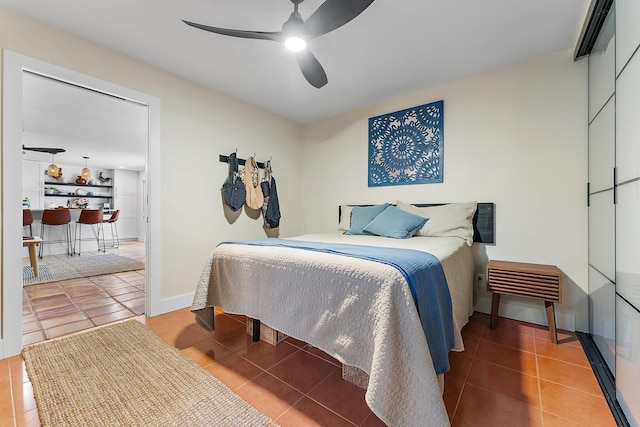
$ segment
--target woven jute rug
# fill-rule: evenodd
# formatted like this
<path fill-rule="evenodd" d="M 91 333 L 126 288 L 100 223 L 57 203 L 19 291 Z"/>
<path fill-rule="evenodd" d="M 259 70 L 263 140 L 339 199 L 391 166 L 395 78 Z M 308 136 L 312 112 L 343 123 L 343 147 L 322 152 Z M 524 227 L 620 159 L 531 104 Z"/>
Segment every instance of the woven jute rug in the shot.
<path fill-rule="evenodd" d="M 278 426 L 275 422 L 259 412 L 213 376 L 137 321 L 130 320 L 79 334 L 26 346 L 22 353 L 33 388 L 41 423 L 45 426 L 225 426 Z"/>
<path fill-rule="evenodd" d="M 51 259 L 39 262 L 38 266 L 39 274 L 36 278 L 31 266 L 23 266 L 23 286 L 45 283 L 70 279 L 116 273 L 144 269 L 146 265 L 139 261 L 123 256 L 115 254 L 101 254 L 97 255 L 74 256 L 67 259 Z"/>

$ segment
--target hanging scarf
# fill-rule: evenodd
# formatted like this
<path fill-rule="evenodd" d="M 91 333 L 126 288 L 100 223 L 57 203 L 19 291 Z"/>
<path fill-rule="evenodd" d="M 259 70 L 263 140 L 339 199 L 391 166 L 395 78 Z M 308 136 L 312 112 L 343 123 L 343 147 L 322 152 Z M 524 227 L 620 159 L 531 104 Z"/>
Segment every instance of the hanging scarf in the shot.
<path fill-rule="evenodd" d="M 248 157 L 245 163 L 245 175 L 246 197 L 245 204 L 250 208 L 256 210 L 261 209 L 263 204 L 264 199 L 260 184 L 259 173 L 259 169 L 255 160 L 253 157 Z"/>

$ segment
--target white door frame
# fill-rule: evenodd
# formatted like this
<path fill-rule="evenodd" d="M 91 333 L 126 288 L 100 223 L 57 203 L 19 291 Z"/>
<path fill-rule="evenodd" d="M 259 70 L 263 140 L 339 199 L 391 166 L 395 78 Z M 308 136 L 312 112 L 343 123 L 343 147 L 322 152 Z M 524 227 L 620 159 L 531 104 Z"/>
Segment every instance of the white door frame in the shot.
<path fill-rule="evenodd" d="M 161 313 L 161 266 L 160 187 L 161 183 L 160 164 L 160 99 L 128 88 L 9 51 L 3 50 L 2 182 L 2 277 L 1 286 L 2 316 L 0 326 L 0 359 L 20 354 L 22 347 L 22 285 L 21 206 L 22 191 L 20 185 L 22 174 L 22 107 L 23 71 L 29 71 L 137 102 L 148 106 L 148 137 L 146 151 L 146 192 L 143 203 L 147 203 L 146 211 L 146 235 L 145 239 L 146 253 L 146 314 L 152 316 Z"/>

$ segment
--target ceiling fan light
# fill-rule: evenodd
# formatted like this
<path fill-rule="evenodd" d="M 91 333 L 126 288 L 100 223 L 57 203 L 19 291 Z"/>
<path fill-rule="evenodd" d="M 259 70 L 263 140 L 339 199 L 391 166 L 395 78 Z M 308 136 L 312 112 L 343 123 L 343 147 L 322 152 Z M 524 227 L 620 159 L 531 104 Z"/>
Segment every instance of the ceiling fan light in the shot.
<path fill-rule="evenodd" d="M 288 37 L 285 41 L 285 45 L 287 49 L 293 52 L 298 52 L 302 51 L 306 49 L 306 42 L 303 38 L 296 36 L 290 36 L 292 37 Z"/>

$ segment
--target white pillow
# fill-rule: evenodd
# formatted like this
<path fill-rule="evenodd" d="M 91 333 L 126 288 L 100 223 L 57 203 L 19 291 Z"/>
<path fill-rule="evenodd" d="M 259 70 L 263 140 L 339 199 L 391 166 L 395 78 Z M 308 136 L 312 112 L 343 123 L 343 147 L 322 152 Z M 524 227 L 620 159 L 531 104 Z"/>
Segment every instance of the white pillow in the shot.
<path fill-rule="evenodd" d="M 397 200 L 396 207 L 406 211 L 429 219 L 426 223 L 416 234 L 416 236 L 423 236 L 458 237 L 464 239 L 470 247 L 473 243 L 473 219 L 477 206 L 477 201 L 465 203 L 453 203 L 439 206 L 425 207 L 418 207 Z"/>
<path fill-rule="evenodd" d="M 338 230 L 343 230 L 345 231 L 350 229 L 351 223 L 351 212 L 353 207 L 348 205 L 342 205 L 340 206 L 341 210 L 341 215 L 339 223 Z"/>

